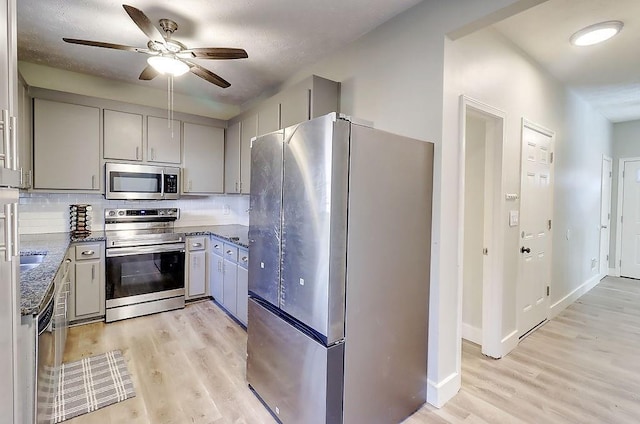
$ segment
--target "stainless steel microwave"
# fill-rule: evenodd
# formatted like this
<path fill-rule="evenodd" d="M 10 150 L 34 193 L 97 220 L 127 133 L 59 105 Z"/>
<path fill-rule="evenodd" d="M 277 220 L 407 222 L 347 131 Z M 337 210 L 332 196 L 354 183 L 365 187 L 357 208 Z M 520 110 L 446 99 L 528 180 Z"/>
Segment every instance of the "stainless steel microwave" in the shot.
<path fill-rule="evenodd" d="M 160 200 L 179 199 L 179 188 L 180 168 L 133 164 L 115 163 L 105 163 L 105 175 L 106 179 L 105 190 L 105 199 L 146 200 Z"/>

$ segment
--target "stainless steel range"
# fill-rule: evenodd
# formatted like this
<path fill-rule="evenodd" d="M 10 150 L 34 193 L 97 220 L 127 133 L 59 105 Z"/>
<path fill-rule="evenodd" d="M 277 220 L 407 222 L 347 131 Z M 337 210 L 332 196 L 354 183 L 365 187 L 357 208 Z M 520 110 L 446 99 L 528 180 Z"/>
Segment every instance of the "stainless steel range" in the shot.
<path fill-rule="evenodd" d="M 155 208 L 153 209 L 105 209 L 106 257 L 106 322 L 110 322 L 185 307 L 185 235 L 174 232 L 174 222 L 179 218 L 179 208 Z"/>

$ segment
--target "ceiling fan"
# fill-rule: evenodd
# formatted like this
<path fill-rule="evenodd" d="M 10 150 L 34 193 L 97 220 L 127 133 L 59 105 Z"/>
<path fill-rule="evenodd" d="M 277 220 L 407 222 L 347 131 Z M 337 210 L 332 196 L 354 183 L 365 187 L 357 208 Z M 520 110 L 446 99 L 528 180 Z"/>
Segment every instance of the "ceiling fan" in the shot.
<path fill-rule="evenodd" d="M 183 44 L 171 38 L 173 33 L 179 26 L 171 19 L 160 19 L 159 24 L 163 31 L 164 35 L 154 26 L 150 20 L 141 10 L 129 5 L 122 5 L 129 16 L 148 38 L 147 48 L 142 48 L 110 43 L 68 38 L 62 38 L 65 42 L 75 44 L 137 52 L 150 55 L 147 61 L 148 65 L 139 76 L 139 80 L 150 80 L 161 74 L 169 74 L 175 76 L 182 75 L 188 71 L 207 81 L 223 88 L 228 88 L 231 84 L 219 76 L 189 59 L 215 59 L 219 60 L 248 58 L 247 52 L 243 49 L 233 48 L 216 48 L 210 47 L 189 49 Z"/>

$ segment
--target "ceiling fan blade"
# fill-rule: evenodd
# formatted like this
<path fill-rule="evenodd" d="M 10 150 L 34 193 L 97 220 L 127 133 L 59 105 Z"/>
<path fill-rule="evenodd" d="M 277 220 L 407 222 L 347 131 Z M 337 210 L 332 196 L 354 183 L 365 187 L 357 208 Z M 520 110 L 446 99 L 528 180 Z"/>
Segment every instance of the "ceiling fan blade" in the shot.
<path fill-rule="evenodd" d="M 74 44 L 90 46 L 106 48 L 121 50 L 139 52 L 145 53 L 149 50 L 124 45 L 102 42 L 86 40 L 66 38 L 63 38 L 63 41 Z"/>
<path fill-rule="evenodd" d="M 165 39 L 161 32 L 153 24 L 145 14 L 140 10 L 132 6 L 123 4 L 123 7 L 127 13 L 134 22 L 150 40 L 164 43 Z"/>
<path fill-rule="evenodd" d="M 205 80 L 223 88 L 228 88 L 231 84 L 219 76 L 205 68 L 202 67 L 192 62 L 186 61 L 190 68 L 190 72 L 204 79 Z"/>
<path fill-rule="evenodd" d="M 145 67 L 145 68 L 142 72 L 139 77 L 140 80 L 151 80 L 157 76 L 159 75 L 159 73 L 156 69 L 149 65 Z"/>
<path fill-rule="evenodd" d="M 244 49 L 232 48 L 194 48 L 183 51 L 185 53 L 194 53 L 195 58 L 204 59 L 217 59 L 221 60 L 232 59 L 239 59 L 248 58 L 248 54 Z"/>

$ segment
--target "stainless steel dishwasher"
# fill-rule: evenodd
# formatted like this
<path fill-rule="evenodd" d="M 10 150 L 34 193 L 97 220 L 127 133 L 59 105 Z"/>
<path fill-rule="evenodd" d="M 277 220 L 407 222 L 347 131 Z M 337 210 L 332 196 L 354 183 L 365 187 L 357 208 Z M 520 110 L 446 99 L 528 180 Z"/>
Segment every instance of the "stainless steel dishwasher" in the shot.
<path fill-rule="evenodd" d="M 57 377 L 57 368 L 55 363 L 56 359 L 54 321 L 55 303 L 55 288 L 53 285 L 51 291 L 47 294 L 48 298 L 45 304 L 46 305 L 39 314 L 37 319 L 38 327 L 38 333 L 36 350 L 37 354 L 35 395 L 36 397 L 36 409 L 35 413 L 37 424 L 52 423 L 52 409 L 56 389 Z"/>

